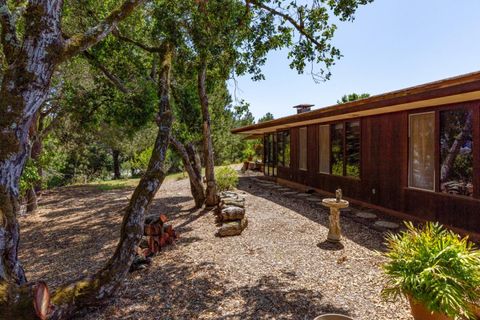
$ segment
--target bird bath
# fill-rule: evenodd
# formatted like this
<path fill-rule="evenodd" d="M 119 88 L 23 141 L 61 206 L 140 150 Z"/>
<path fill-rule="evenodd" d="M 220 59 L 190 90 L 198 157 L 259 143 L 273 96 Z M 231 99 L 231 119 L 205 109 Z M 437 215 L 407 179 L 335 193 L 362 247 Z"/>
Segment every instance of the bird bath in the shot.
<path fill-rule="evenodd" d="M 339 242 L 341 239 L 340 215 L 340 209 L 349 207 L 349 202 L 341 199 L 341 195 L 340 197 L 337 196 L 337 198 L 327 198 L 322 200 L 323 205 L 330 208 L 330 215 L 329 220 L 330 224 L 328 233 L 327 240 L 331 242 Z M 341 194 L 341 190 L 340 193 Z"/>

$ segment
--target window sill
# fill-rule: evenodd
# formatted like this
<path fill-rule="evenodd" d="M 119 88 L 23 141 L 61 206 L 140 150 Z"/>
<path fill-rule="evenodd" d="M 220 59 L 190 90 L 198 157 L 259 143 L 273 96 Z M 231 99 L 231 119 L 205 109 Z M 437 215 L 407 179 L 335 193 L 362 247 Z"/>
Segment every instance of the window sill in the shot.
<path fill-rule="evenodd" d="M 319 175 L 323 176 L 339 178 L 354 181 L 361 182 L 361 178 L 359 177 L 346 176 L 330 174 L 328 173 L 317 172 L 316 174 Z"/>
<path fill-rule="evenodd" d="M 439 197 L 450 198 L 454 198 L 454 199 L 470 201 L 479 202 L 480 204 L 480 199 L 474 196 L 472 197 L 460 195 L 438 192 L 431 190 L 422 189 L 411 187 L 405 187 L 404 189 L 405 191 L 414 192 L 425 193 L 432 194 Z"/>

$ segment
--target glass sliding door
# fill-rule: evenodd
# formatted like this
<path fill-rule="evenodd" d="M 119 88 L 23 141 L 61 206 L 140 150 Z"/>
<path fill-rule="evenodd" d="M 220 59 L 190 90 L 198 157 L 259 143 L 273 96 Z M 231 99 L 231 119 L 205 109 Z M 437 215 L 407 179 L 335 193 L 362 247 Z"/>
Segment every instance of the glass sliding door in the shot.
<path fill-rule="evenodd" d="M 276 144 L 277 138 L 275 133 L 271 133 L 269 134 L 265 134 L 264 139 L 264 174 L 268 176 L 276 176 L 277 172 L 277 142 Z"/>

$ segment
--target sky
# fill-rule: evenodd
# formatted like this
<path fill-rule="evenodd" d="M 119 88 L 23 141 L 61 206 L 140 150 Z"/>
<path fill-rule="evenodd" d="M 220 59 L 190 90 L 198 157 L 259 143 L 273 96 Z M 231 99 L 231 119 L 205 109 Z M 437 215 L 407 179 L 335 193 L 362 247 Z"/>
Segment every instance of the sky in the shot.
<path fill-rule="evenodd" d="M 266 80 L 253 82 L 249 76 L 236 78 L 236 85 L 230 80 L 229 87 L 232 96 L 238 101 L 242 99 L 250 103 L 250 109 L 257 120 L 269 111 L 276 118 L 296 113 L 292 106 L 304 103 L 316 104 L 314 108 L 331 106 L 346 93 L 368 93 L 374 95 L 480 70 L 480 0 L 376 0 L 372 3 L 359 8 L 353 22 L 340 22 L 332 43 L 341 50 L 343 56 L 331 69 L 332 75 L 331 80 L 317 84 L 309 74 L 298 75 L 296 71 L 290 69 L 286 50 L 271 52 L 263 69 Z"/>

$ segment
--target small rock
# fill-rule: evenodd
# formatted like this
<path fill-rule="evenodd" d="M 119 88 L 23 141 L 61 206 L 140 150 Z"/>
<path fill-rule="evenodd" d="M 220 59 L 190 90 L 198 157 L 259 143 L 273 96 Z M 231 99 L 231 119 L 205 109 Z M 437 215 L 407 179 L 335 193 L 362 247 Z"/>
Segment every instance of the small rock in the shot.
<path fill-rule="evenodd" d="M 311 195 L 306 193 L 300 193 L 295 196 L 302 198 L 306 198 L 311 197 Z"/>
<path fill-rule="evenodd" d="M 361 218 L 365 219 L 372 220 L 377 218 L 377 215 L 374 214 L 369 212 L 359 212 L 355 214 L 355 216 Z"/>
<path fill-rule="evenodd" d="M 399 227 L 400 226 L 396 223 L 387 221 L 379 220 L 374 223 L 375 226 L 387 229 L 398 229 Z"/>

